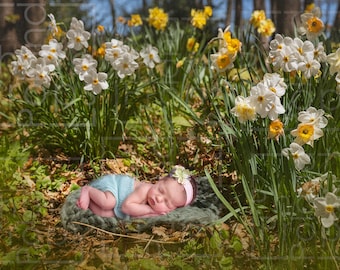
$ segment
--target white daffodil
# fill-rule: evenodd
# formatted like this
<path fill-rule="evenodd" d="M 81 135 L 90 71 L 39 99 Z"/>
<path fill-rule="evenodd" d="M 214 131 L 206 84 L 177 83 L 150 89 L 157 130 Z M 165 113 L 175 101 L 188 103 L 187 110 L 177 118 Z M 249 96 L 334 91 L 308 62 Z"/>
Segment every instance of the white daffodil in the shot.
<path fill-rule="evenodd" d="M 276 34 L 274 39 L 270 41 L 270 49 L 271 53 L 278 53 L 284 48 L 288 46 L 291 46 L 293 42 L 293 39 L 290 37 L 284 37 L 281 35 L 280 34 Z"/>
<path fill-rule="evenodd" d="M 125 48 L 121 46 L 119 47 L 110 47 L 105 49 L 105 60 L 110 62 L 112 66 L 114 64 L 118 59 L 122 57 L 122 55 L 126 53 L 126 50 L 123 49 Z"/>
<path fill-rule="evenodd" d="M 91 56 L 93 55 L 86 54 L 81 58 L 74 58 L 73 60 L 74 68 L 75 72 L 79 75 L 79 79 L 82 81 L 84 80 L 84 76 L 91 70 L 95 70 L 96 72 L 97 65 L 97 61 Z"/>
<path fill-rule="evenodd" d="M 53 14 L 49 14 L 46 16 L 48 16 L 50 20 L 49 27 L 50 31 L 52 35 L 53 36 L 54 36 L 58 33 L 58 29 L 57 24 L 55 18 Z"/>
<path fill-rule="evenodd" d="M 72 19 L 70 28 L 66 34 L 68 41 L 67 47 L 71 49 L 74 49 L 78 51 L 82 49 L 83 48 L 87 48 L 88 46 L 88 40 L 90 39 L 91 35 L 88 31 L 85 31 L 84 27 L 84 23 L 80 20 L 77 19 L 73 17 Z"/>
<path fill-rule="evenodd" d="M 321 109 L 317 109 L 313 107 L 309 107 L 306 111 L 303 111 L 299 112 L 298 117 L 298 121 L 302 123 L 307 123 L 312 124 L 317 127 L 319 128 L 323 128 L 327 126 L 328 122 L 327 118 L 324 115 L 325 112 Z"/>
<path fill-rule="evenodd" d="M 320 62 L 320 63 L 328 61 L 327 60 L 327 56 L 325 50 L 325 49 L 322 42 L 319 42 L 316 46 L 314 50 L 314 59 L 315 59 Z"/>
<path fill-rule="evenodd" d="M 284 148 L 282 151 L 282 155 L 288 158 L 289 160 L 290 156 L 293 158 L 293 159 L 295 167 L 298 170 L 302 170 L 305 166 L 306 164 L 310 164 L 311 162 L 310 158 L 305 152 L 303 148 L 298 144 L 294 142 L 290 144 L 289 148 Z"/>
<path fill-rule="evenodd" d="M 273 102 L 271 107 L 269 111 L 268 110 L 268 115 L 267 115 L 269 119 L 273 121 L 273 120 L 277 119 L 279 114 L 283 114 L 285 113 L 285 109 L 281 103 L 280 98 L 276 96 L 275 97 L 274 102 Z"/>
<path fill-rule="evenodd" d="M 39 58 L 35 60 L 32 60 L 31 64 L 31 68 L 27 71 L 27 76 L 33 78 L 36 85 L 41 86 L 49 87 L 50 85 L 51 80 L 50 73 L 55 70 L 55 65 L 46 63 L 45 58 Z"/>
<path fill-rule="evenodd" d="M 102 72 L 97 73 L 95 70 L 89 70 L 89 72 L 84 76 L 84 80 L 87 85 L 83 88 L 87 91 L 91 91 L 96 95 L 100 93 L 102 92 L 100 91 L 107 89 L 109 86 L 107 80 L 106 82 L 107 76 L 107 74 Z"/>
<path fill-rule="evenodd" d="M 336 77 L 335 78 L 335 79 L 337 83 L 336 91 L 338 95 L 339 94 L 340 96 L 340 73 L 337 73 Z"/>
<path fill-rule="evenodd" d="M 295 52 L 296 56 L 298 60 L 302 59 L 308 56 L 311 56 L 312 60 L 314 56 L 314 50 L 315 48 L 312 42 L 308 40 L 304 41 L 303 41 L 299 38 L 294 38 L 292 43 L 293 49 Z"/>
<path fill-rule="evenodd" d="M 15 61 L 12 61 L 11 64 L 11 71 L 13 75 L 18 76 L 19 79 L 24 79 L 26 76 L 26 72 L 30 64 L 28 61 L 25 61 L 20 58 Z"/>
<path fill-rule="evenodd" d="M 127 45 L 123 45 L 123 47 L 126 47 L 126 52 L 128 52 L 133 60 L 135 60 L 139 58 L 140 56 L 140 55 L 134 48 L 130 47 Z"/>
<path fill-rule="evenodd" d="M 230 31 L 230 26 L 227 26 L 223 31 L 222 28 L 218 28 L 218 33 L 217 37 L 219 44 L 219 49 L 223 48 L 227 48 L 227 43 L 224 37 L 226 33 Z"/>
<path fill-rule="evenodd" d="M 325 28 L 323 21 L 321 19 L 321 11 L 319 7 L 315 7 L 311 12 L 304 13 L 300 15 L 301 21 L 301 26 L 297 28 L 299 29 L 298 30 L 301 35 L 305 35 L 307 39 L 312 41 L 317 39 L 323 32 Z"/>
<path fill-rule="evenodd" d="M 256 113 L 257 113 L 263 118 L 267 117 L 269 112 L 272 108 L 276 101 L 276 97 L 275 93 L 271 91 L 266 87 L 264 83 L 260 82 L 255 86 L 252 87 L 250 91 L 250 95 L 249 97 L 250 101 L 250 105 L 255 108 Z"/>
<path fill-rule="evenodd" d="M 171 177 L 176 178 L 176 181 L 177 179 L 178 183 L 183 184 L 187 181 L 190 181 L 190 177 L 191 177 L 190 171 L 186 169 L 182 166 L 179 165 L 175 165 L 170 174 Z"/>
<path fill-rule="evenodd" d="M 35 55 L 26 47 L 22 45 L 20 49 L 16 49 L 15 52 L 17 60 L 11 62 L 11 72 L 15 75 L 19 77 L 20 79 L 24 79 L 26 76 L 26 72 L 30 69 L 32 60 L 36 60 L 37 59 Z"/>
<path fill-rule="evenodd" d="M 326 173 L 322 175 L 321 175 L 302 184 L 302 185 L 297 191 L 299 196 L 304 197 L 308 202 L 312 203 L 314 199 L 318 197 L 319 193 L 322 188 L 327 188 L 328 186 L 327 179 L 331 179 L 334 184 L 336 180 L 336 176 L 332 174 Z M 335 192 L 336 188 L 333 183 L 332 190 Z"/>
<path fill-rule="evenodd" d="M 116 70 L 118 75 L 120 78 L 124 78 L 126 76 L 132 75 L 138 67 L 138 63 L 134 61 L 133 57 L 128 53 L 125 53 L 115 61 L 112 66 Z"/>
<path fill-rule="evenodd" d="M 209 55 L 212 62 L 212 66 L 211 68 L 218 71 L 218 72 L 222 72 L 228 69 L 230 69 L 234 66 L 233 62 L 235 61 L 236 55 L 235 53 L 229 53 L 228 49 L 223 47 L 222 47 L 217 53 Z"/>
<path fill-rule="evenodd" d="M 58 61 L 58 59 L 64 59 L 66 56 L 65 52 L 63 50 L 63 45 L 56 40 L 55 39 L 51 39 L 49 42 L 49 44 L 42 45 L 40 52 L 39 50 L 39 55 L 44 58 L 45 58 L 46 62 L 46 63 L 50 63 L 56 65 L 57 65 Z"/>
<path fill-rule="evenodd" d="M 296 143 L 300 145 L 308 144 L 309 145 L 313 147 L 314 143 L 314 141 L 318 139 L 324 135 L 323 131 L 321 129 L 314 125 L 309 123 L 300 123 L 297 128 L 291 131 L 291 135 L 295 137 L 296 137 L 294 141 Z"/>
<path fill-rule="evenodd" d="M 284 37 L 280 34 L 276 34 L 274 39 L 270 42 L 269 61 L 273 65 L 274 69 L 278 70 L 282 68 L 283 60 L 283 51 L 287 48 L 285 47 L 291 48 L 293 41 L 293 39 L 289 37 Z"/>
<path fill-rule="evenodd" d="M 317 75 L 320 69 L 321 65 L 315 58 L 314 60 L 314 56 L 313 54 L 311 55 L 305 55 L 304 57 L 300 58 L 300 60 L 297 67 L 297 70 L 301 71 L 303 75 L 307 78 Z"/>
<path fill-rule="evenodd" d="M 155 66 L 155 64 L 160 63 L 160 58 L 158 54 L 158 49 L 149 44 L 146 47 L 141 50 L 140 54 L 143 59 L 143 61 L 146 66 L 150 68 L 154 68 Z"/>
<path fill-rule="evenodd" d="M 310 203 L 312 203 L 314 199 L 318 196 L 320 189 L 320 185 L 324 183 L 321 183 L 320 178 L 316 178 L 304 183 L 303 183 L 301 187 L 297 189 L 298 196 L 303 198 Z"/>
<path fill-rule="evenodd" d="M 21 46 L 21 48 L 20 49 L 16 49 L 15 52 L 16 57 L 26 61 L 31 61 L 32 59 L 36 59 L 36 57 L 32 52 L 32 51 L 25 46 Z"/>
<path fill-rule="evenodd" d="M 277 73 L 266 73 L 263 78 L 263 82 L 266 87 L 276 95 L 276 96 L 281 97 L 284 95 L 287 88 L 287 86 L 282 77 Z"/>
<path fill-rule="evenodd" d="M 340 199 L 334 194 L 330 192 L 328 192 L 325 197 L 321 197 L 315 198 L 313 202 L 315 209 L 315 216 L 319 217 L 321 218 L 321 222 L 324 227 L 327 228 L 331 227 L 338 218 L 336 217 L 335 213 L 335 209 L 339 207 L 340 205 Z"/>
<path fill-rule="evenodd" d="M 254 121 L 256 117 L 256 114 L 255 107 L 254 107 L 250 104 L 250 100 L 249 97 L 237 96 L 235 100 L 235 106 L 231 109 L 231 113 L 235 115 L 238 119 L 240 123 L 243 123 L 249 120 L 252 121 Z"/>
<path fill-rule="evenodd" d="M 105 48 L 107 49 L 121 47 L 123 44 L 123 42 L 119 40 L 115 39 L 111 39 L 111 41 L 107 42 L 105 42 Z"/>
<path fill-rule="evenodd" d="M 297 68 L 298 59 L 296 54 L 292 47 L 288 46 L 285 46 L 281 51 L 280 57 L 278 60 L 278 61 L 282 61 L 281 63 L 281 67 L 283 71 L 288 72 L 295 71 Z"/>
<path fill-rule="evenodd" d="M 333 53 L 329 53 L 331 54 L 327 55 L 327 61 L 330 66 L 330 71 L 331 75 L 332 75 L 336 73 L 340 73 L 340 48 L 339 48 Z"/>

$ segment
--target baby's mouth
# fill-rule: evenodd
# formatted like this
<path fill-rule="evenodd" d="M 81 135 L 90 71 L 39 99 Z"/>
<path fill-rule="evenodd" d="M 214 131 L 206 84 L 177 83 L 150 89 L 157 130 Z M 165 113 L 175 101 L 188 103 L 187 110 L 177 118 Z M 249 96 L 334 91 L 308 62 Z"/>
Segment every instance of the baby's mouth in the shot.
<path fill-rule="evenodd" d="M 154 204 L 155 206 L 155 201 L 151 198 L 150 197 L 148 201 L 149 205 L 153 206 Z"/>

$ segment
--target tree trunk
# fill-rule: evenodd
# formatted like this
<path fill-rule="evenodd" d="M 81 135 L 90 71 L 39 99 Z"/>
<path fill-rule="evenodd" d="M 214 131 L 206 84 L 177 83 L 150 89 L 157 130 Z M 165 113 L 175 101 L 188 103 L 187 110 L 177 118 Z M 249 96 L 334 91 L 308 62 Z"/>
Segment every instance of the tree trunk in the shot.
<path fill-rule="evenodd" d="M 278 32 L 277 30 L 278 28 L 276 27 L 278 27 L 276 22 L 278 21 L 278 16 L 277 9 L 278 11 L 277 1 L 273 0 L 270 1 L 271 11 L 271 18 L 274 23 L 276 28 L 276 32 Z"/>
<path fill-rule="evenodd" d="M 276 32 L 287 36 L 294 36 L 295 34 L 296 20 L 300 19 L 299 18 L 300 10 L 300 1 L 298 0 L 284 0 L 286 1 L 278 0 L 274 0 L 271 2 L 275 5 L 272 5 L 272 10 L 273 18 L 275 18 L 274 22 L 276 26 Z"/>
<path fill-rule="evenodd" d="M 44 0 L 28 0 L 24 1 L 20 0 L 15 2 L 17 2 L 17 7 L 16 9 L 23 19 L 17 29 L 18 34 L 21 39 L 23 44 L 24 44 L 34 51 L 40 50 L 41 47 L 44 42 L 44 38 L 45 36 L 46 30 L 43 26 L 46 20 L 46 12 Z"/>
<path fill-rule="evenodd" d="M 314 0 L 304 0 L 304 5 L 303 6 L 305 10 L 306 8 L 309 4 L 315 3 L 314 2 Z"/>
<path fill-rule="evenodd" d="M 233 5 L 233 0 L 227 0 L 226 18 L 225 25 L 228 26 L 231 24 L 232 9 Z"/>
<path fill-rule="evenodd" d="M 111 11 L 112 21 L 112 25 L 114 33 L 116 33 L 117 29 L 116 28 L 116 18 L 115 5 L 115 1 L 113 0 L 109 0 L 110 7 Z"/>
<path fill-rule="evenodd" d="M 254 10 L 262 10 L 266 11 L 265 0 L 253 0 Z M 269 46 L 268 39 L 269 38 L 264 36 L 258 35 L 257 36 L 264 49 L 267 50 Z M 267 13 L 266 16 L 267 17 L 269 17 Z"/>
<path fill-rule="evenodd" d="M 254 11 L 255 10 L 265 10 L 265 0 L 253 0 Z"/>
<path fill-rule="evenodd" d="M 45 22 L 46 16 L 45 5 L 43 0 L 22 0 L 18 1 L 12 0 L 5 0 L 2 4 L 0 10 L 0 46 L 1 60 L 3 60 L 14 53 L 15 49 L 19 49 L 21 45 L 25 45 L 34 51 L 39 50 L 43 42 L 44 33 L 47 32 L 40 26 Z"/>
<path fill-rule="evenodd" d="M 243 5 L 242 0 L 236 0 L 235 3 L 236 1 L 235 10 L 235 28 L 236 30 L 240 29 L 240 28 L 242 25 L 242 9 Z"/>
<path fill-rule="evenodd" d="M 331 31 L 331 39 L 335 42 L 339 42 L 340 40 L 340 8 L 340 0 L 338 0 L 338 4 L 337 11 L 334 21 Z"/>
<path fill-rule="evenodd" d="M 11 55 L 14 50 L 19 47 L 21 43 L 16 32 L 15 23 L 16 25 L 15 10 L 15 5 L 14 1 L 8 1 L 2 4 L 2 6 L 0 9 L 0 50 L 1 60 L 5 60 L 4 59 Z M 12 17 L 12 20 L 9 18 Z"/>
<path fill-rule="evenodd" d="M 146 0 L 142 0 L 142 14 L 147 14 L 148 8 L 147 1 Z"/>
<path fill-rule="evenodd" d="M 335 17 L 333 25 L 333 29 L 339 29 L 340 25 L 340 0 L 338 0 L 338 4 L 336 17 Z"/>
<path fill-rule="evenodd" d="M 195 0 L 195 8 L 198 9 L 202 9 L 204 5 L 203 2 L 203 0 Z"/>

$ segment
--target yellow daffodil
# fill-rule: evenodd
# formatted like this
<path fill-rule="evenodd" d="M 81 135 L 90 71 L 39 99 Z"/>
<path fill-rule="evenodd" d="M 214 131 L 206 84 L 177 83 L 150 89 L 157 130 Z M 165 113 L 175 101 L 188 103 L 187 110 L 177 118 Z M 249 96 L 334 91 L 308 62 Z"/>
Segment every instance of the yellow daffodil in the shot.
<path fill-rule="evenodd" d="M 275 139 L 277 141 L 280 139 L 278 138 L 284 134 L 283 123 L 278 119 L 274 120 L 273 120 L 269 126 L 268 135 L 269 138 L 271 139 Z"/>
<path fill-rule="evenodd" d="M 163 31 L 166 27 L 168 23 L 168 14 L 164 12 L 164 10 L 160 8 L 156 7 L 155 8 L 149 9 L 149 14 L 148 21 L 149 25 L 150 25 L 156 29 L 159 30 Z"/>
<path fill-rule="evenodd" d="M 246 83 L 251 81 L 252 78 L 247 68 L 243 68 L 239 69 L 233 68 L 228 73 L 228 79 L 229 81 L 238 82 L 241 80 L 246 84 Z"/>
<path fill-rule="evenodd" d="M 204 13 L 206 17 L 211 17 L 213 13 L 212 8 L 211 6 L 205 6 L 204 9 Z"/>
<path fill-rule="evenodd" d="M 128 26 L 132 27 L 136 27 L 142 25 L 143 23 L 141 16 L 138 14 L 133 14 L 132 13 L 131 18 L 128 22 Z"/>
<path fill-rule="evenodd" d="M 102 57 L 106 56 L 105 55 L 105 44 L 102 44 L 97 50 L 97 55 L 98 55 Z"/>
<path fill-rule="evenodd" d="M 258 28 L 260 25 L 261 21 L 265 20 L 266 18 L 265 11 L 263 10 L 255 10 L 252 14 L 250 19 L 250 23 L 256 28 Z"/>
<path fill-rule="evenodd" d="M 242 43 L 236 38 L 231 38 L 227 44 L 228 51 L 231 53 L 237 54 L 236 53 L 240 51 L 241 51 L 241 49 Z"/>
<path fill-rule="evenodd" d="M 56 27 L 56 29 L 54 33 L 49 33 L 48 37 L 47 38 L 47 42 L 48 42 L 52 39 L 61 40 L 61 39 L 65 34 L 65 33 L 58 24 Z"/>
<path fill-rule="evenodd" d="M 310 3 L 312 4 L 308 4 L 306 7 L 304 12 L 307 13 L 312 12 L 312 11 L 315 7 L 315 3 Z"/>
<path fill-rule="evenodd" d="M 97 31 L 101 33 L 105 31 L 105 27 L 102 25 L 98 25 L 97 27 Z"/>
<path fill-rule="evenodd" d="M 229 27 L 227 27 L 223 32 L 221 28 L 218 29 L 219 49 L 220 47 L 220 49 L 224 47 L 227 48 L 228 52 L 232 54 L 237 54 L 237 52 L 241 51 L 242 43 L 236 38 L 232 38 L 231 36 L 231 32 L 229 31 Z"/>
<path fill-rule="evenodd" d="M 120 24 L 125 24 L 126 23 L 126 19 L 124 17 L 120 16 L 117 18 L 117 22 L 122 23 Z"/>
<path fill-rule="evenodd" d="M 187 41 L 186 47 L 187 51 L 192 52 L 197 52 L 197 51 L 199 47 L 199 43 L 197 43 L 195 38 L 194 37 L 190 37 Z"/>
<path fill-rule="evenodd" d="M 276 29 L 275 28 L 273 21 L 271 19 L 261 20 L 259 27 L 258 28 L 258 33 L 262 35 L 262 36 L 269 37 L 274 33 Z"/>
<path fill-rule="evenodd" d="M 205 11 L 192 9 L 191 12 L 191 24 L 195 27 L 202 30 L 206 24 L 207 20 L 207 18 L 204 12 Z"/>
<path fill-rule="evenodd" d="M 183 65 L 185 61 L 185 58 L 184 58 L 180 60 L 176 63 L 176 68 L 181 68 Z"/>

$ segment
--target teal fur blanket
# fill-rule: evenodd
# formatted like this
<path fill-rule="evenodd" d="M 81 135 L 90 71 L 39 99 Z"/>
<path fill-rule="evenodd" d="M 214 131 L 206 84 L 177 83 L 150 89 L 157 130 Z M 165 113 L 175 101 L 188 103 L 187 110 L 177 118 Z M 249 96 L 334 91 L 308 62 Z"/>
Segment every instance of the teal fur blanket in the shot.
<path fill-rule="evenodd" d="M 198 189 L 198 193 L 195 201 L 192 205 L 177 209 L 171 212 L 166 215 L 146 218 L 133 218 L 129 220 L 120 220 L 113 217 L 101 217 L 92 213 L 91 210 L 83 210 L 77 207 L 76 202 L 80 194 L 80 190 L 77 190 L 69 194 L 61 210 L 61 221 L 64 228 L 70 231 L 82 233 L 89 229 L 88 227 L 80 224 L 76 224 L 76 222 L 84 223 L 108 231 L 115 233 L 138 232 L 150 231 L 153 226 L 164 226 L 172 228 L 176 230 L 182 230 L 191 225 L 208 225 L 219 219 L 221 207 L 221 203 L 211 188 L 208 180 L 204 177 L 197 179 Z"/>

